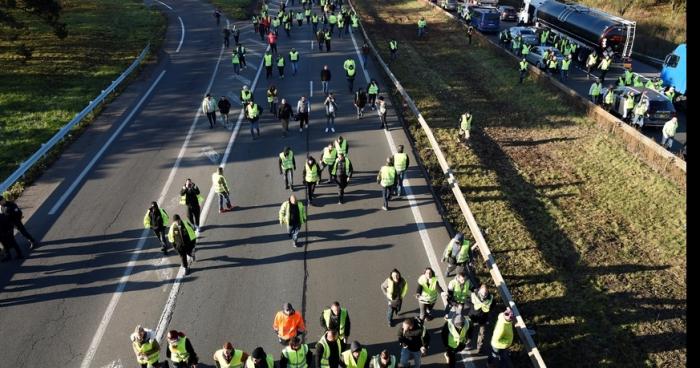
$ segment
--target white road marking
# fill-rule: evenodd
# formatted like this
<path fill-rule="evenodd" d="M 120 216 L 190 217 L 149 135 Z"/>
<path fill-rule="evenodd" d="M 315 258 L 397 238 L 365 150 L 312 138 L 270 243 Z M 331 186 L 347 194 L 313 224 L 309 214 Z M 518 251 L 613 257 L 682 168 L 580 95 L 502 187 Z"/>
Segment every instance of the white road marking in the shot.
<path fill-rule="evenodd" d="M 220 157 L 219 153 L 214 150 L 212 146 L 206 146 L 201 148 L 200 147 L 201 155 L 207 157 L 212 163 L 217 164 L 219 161 Z"/>
<path fill-rule="evenodd" d="M 104 366 L 101 368 L 122 368 L 123 366 L 121 359 L 117 359 L 119 360 L 112 361 L 111 363 Z"/>
<path fill-rule="evenodd" d="M 184 41 L 185 33 L 185 27 L 182 19 L 179 15 L 178 17 L 181 27 L 181 38 L 178 46 L 175 52 L 178 53 L 179 53 L 180 50 Z"/>
<path fill-rule="evenodd" d="M 104 335 L 121 296 L 129 279 L 134 266 L 139 256 L 149 234 L 150 229 L 145 229 L 142 233 L 136 248 L 113 295 L 93 338 L 90 346 L 81 364 L 81 368 L 87 368 L 92 365 L 92 361 Z M 167 180 L 157 201 L 161 206 L 174 179 L 175 175 L 196 127 L 201 111 L 198 105 L 195 116 Z M 224 48 L 223 44 L 213 73 L 206 91 L 209 91 L 217 74 Z M 86 168 L 81 177 L 90 169 L 101 153 L 100 152 Z M 137 111 L 143 101 L 143 98 L 139 103 L 132 111 L 126 121 Z M 163 71 L 156 82 L 160 80 L 166 71 Z M 155 87 L 155 83 L 147 93 L 147 95 Z M 103 149 L 104 150 L 112 142 L 108 142 Z"/>
<path fill-rule="evenodd" d="M 111 136 L 108 140 L 87 165 L 76 179 L 72 183 L 69 187 L 61 196 L 47 214 L 54 216 L 66 200 L 73 192 L 82 181 L 83 179 L 105 152 L 130 121 L 134 115 L 140 108 L 143 103 L 150 95 L 153 90 L 160 81 L 166 72 L 164 69 L 157 78 L 124 120 Z"/>
<path fill-rule="evenodd" d="M 235 74 L 234 73 L 233 78 L 236 79 L 245 85 L 250 85 L 251 82 L 250 79 L 249 79 L 244 76 L 240 74 Z"/>
<path fill-rule="evenodd" d="M 165 3 L 161 1 L 157 0 L 156 1 L 166 7 L 170 10 L 173 10 L 173 8 Z"/>
<path fill-rule="evenodd" d="M 310 84 L 310 92 L 309 97 L 313 97 L 313 82 L 311 79 Z"/>

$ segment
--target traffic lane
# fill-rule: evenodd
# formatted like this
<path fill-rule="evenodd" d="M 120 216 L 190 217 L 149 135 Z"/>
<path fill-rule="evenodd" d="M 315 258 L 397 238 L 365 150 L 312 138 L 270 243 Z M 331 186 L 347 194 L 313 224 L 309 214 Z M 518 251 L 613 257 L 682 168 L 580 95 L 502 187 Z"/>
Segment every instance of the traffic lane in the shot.
<path fill-rule="evenodd" d="M 140 167 L 133 165 L 127 170 L 117 170 L 115 165 L 121 165 L 121 159 L 108 156 L 101 162 L 107 170 L 97 170 L 88 179 L 74 201 L 64 210 L 45 238 L 47 246 L 39 249 L 41 258 L 29 260 L 22 265 L 30 271 L 10 281 L 10 288 L 3 295 L 3 303 L 13 306 L 4 308 L 2 325 L 10 326 L 23 315 L 20 307 L 29 303 L 33 304 L 35 317 L 30 323 L 21 325 L 23 334 L 14 335 L 5 345 L 12 348 L 15 343 L 21 345 L 11 351 L 19 352 L 17 366 L 37 366 L 48 361 L 60 361 L 71 367 L 79 363 L 80 351 L 89 344 L 94 328 L 89 328 L 76 333 L 73 327 L 77 322 L 83 325 L 94 326 L 98 323 L 88 323 L 87 320 L 99 320 L 109 295 L 115 288 L 115 282 L 123 272 L 123 266 L 138 236 L 130 231 L 142 221 L 144 204 L 155 198 L 134 198 L 138 204 L 128 203 L 124 198 L 135 197 L 143 183 L 135 178 L 149 182 L 149 177 L 139 173 L 158 172 L 151 167 Z M 46 336 L 47 340 L 58 338 L 69 342 L 69 346 L 61 349 L 66 355 L 48 357 L 24 351 L 38 340 L 34 336 Z M 48 277 L 38 278 L 31 272 L 35 261 Z M 139 135 L 133 143 L 131 154 L 140 149 L 143 138 Z M 138 284 L 136 288 L 146 288 L 161 284 L 157 280 L 148 284 Z M 75 268 L 95 267 L 87 272 L 74 273 Z M 112 177 L 110 170 L 133 175 Z M 153 137 L 169 138 L 168 133 L 178 131 L 174 129 Z M 145 109 L 164 115 L 158 106 Z M 116 142 L 115 147 L 129 147 L 129 143 Z M 84 240 L 91 242 L 77 247 L 71 246 Z M 173 75 L 186 76 L 187 68 Z M 91 297 L 89 302 L 77 299 L 86 296 Z M 150 163 L 148 156 L 137 162 Z M 104 245 L 97 242 L 99 238 L 107 240 Z M 41 334 L 46 329 L 50 329 L 52 334 Z M 144 121 L 153 121 L 152 117 L 145 116 Z M 74 285 L 91 285 L 83 288 L 78 288 Z M 137 263 L 135 271 L 142 270 Z M 70 243 L 60 240 L 70 238 Z M 121 219 L 128 219 L 124 224 Z"/>

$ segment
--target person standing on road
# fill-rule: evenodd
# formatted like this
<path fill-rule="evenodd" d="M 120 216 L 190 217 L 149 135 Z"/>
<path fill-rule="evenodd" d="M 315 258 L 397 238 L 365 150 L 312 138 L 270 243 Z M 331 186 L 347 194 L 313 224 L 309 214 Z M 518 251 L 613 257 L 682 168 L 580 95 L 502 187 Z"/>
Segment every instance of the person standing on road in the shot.
<path fill-rule="evenodd" d="M 342 345 L 340 339 L 338 339 L 336 330 L 328 330 L 320 339 L 316 345 L 315 366 L 317 368 L 339 368 L 341 359 Z"/>
<path fill-rule="evenodd" d="M 612 110 L 615 97 L 614 91 L 614 87 L 611 83 L 611 85 L 609 85 L 603 97 L 603 107 L 606 111 L 610 112 Z"/>
<path fill-rule="evenodd" d="M 213 355 L 213 359 L 217 368 L 242 368 L 249 356 L 246 352 L 238 349 L 234 349 L 234 345 L 230 342 L 226 342 L 221 349 L 217 350 Z"/>
<path fill-rule="evenodd" d="M 368 97 L 368 102 L 370 105 L 372 110 L 376 110 L 376 98 L 379 91 L 378 83 L 377 83 L 375 79 L 372 79 L 368 85 L 367 89 Z"/>
<path fill-rule="evenodd" d="M 461 232 L 457 232 L 447 245 L 443 252 L 442 261 L 448 264 L 447 269 L 445 273 L 445 277 L 449 277 L 451 272 L 457 269 L 457 272 L 464 271 L 469 272 L 469 263 L 471 263 L 473 259 L 473 251 L 470 245 L 470 241 L 464 238 L 464 234 Z"/>
<path fill-rule="evenodd" d="M 467 31 L 468 45 L 471 45 L 472 43 L 472 39 L 474 31 L 474 27 L 470 25 L 467 26 Z"/>
<path fill-rule="evenodd" d="M 296 166 L 294 154 L 290 147 L 286 146 L 279 156 L 278 164 L 280 168 L 280 176 L 284 175 L 285 185 L 285 189 L 293 191 L 293 173 L 296 169 Z"/>
<path fill-rule="evenodd" d="M 10 215 L 4 211 L 0 211 L 0 244 L 2 247 L 4 253 L 4 257 L 0 261 L 4 262 L 8 261 L 12 259 L 11 250 L 14 249 L 17 254 L 17 259 L 24 259 L 25 257 L 19 247 L 16 241 L 14 234 L 14 226 Z"/>
<path fill-rule="evenodd" d="M 414 368 L 420 368 L 421 364 L 421 357 L 426 355 L 429 347 L 430 337 L 422 321 L 414 317 L 412 318 L 406 318 L 398 330 L 398 341 L 401 347 L 399 367 L 409 367 L 409 360 L 413 358 Z"/>
<path fill-rule="evenodd" d="M 352 176 L 353 170 L 352 164 L 349 158 L 345 157 L 345 153 L 339 151 L 336 144 L 336 150 L 338 153 L 338 155 L 331 171 L 332 178 L 333 176 L 338 186 L 339 194 L 339 204 L 342 204 L 344 201 L 344 191 L 348 184 Z"/>
<path fill-rule="evenodd" d="M 234 38 L 234 42 L 237 46 L 239 43 L 240 31 L 234 23 L 232 26 L 231 32 Z"/>
<path fill-rule="evenodd" d="M 180 204 L 186 205 L 187 209 L 187 216 L 190 222 L 195 225 L 195 230 L 199 233 L 199 225 L 201 208 L 200 205 L 204 198 L 200 194 L 200 190 L 196 184 L 195 185 L 189 177 L 180 191 Z"/>
<path fill-rule="evenodd" d="M 396 40 L 392 38 L 389 42 L 390 52 L 390 61 L 394 61 L 397 59 L 398 45 L 397 41 Z"/>
<path fill-rule="evenodd" d="M 404 188 L 403 183 L 405 175 L 406 170 L 410 163 L 409 157 L 404 151 L 404 145 L 399 145 L 397 149 L 397 153 L 393 155 L 394 164 L 394 168 L 396 169 L 397 182 L 396 189 L 395 193 L 397 197 L 402 197 Z"/>
<path fill-rule="evenodd" d="M 284 79 L 284 73 L 285 61 L 285 57 L 281 55 L 278 55 L 277 60 L 277 64 L 279 76 L 282 79 Z"/>
<path fill-rule="evenodd" d="M 417 283 L 418 284 L 415 295 L 419 302 L 420 313 L 419 318 L 423 323 L 426 319 L 429 321 L 433 319 L 432 310 L 438 298 L 438 295 L 443 291 L 433 270 L 429 267 L 427 267 L 422 275 L 418 278 Z"/>
<path fill-rule="evenodd" d="M 188 262 L 188 256 L 192 258 L 192 262 L 195 259 L 194 250 L 196 246 L 196 234 L 191 223 L 186 220 L 182 220 L 178 214 L 175 214 L 173 218 L 173 222 L 170 227 L 168 234 L 168 239 L 180 256 L 182 266 L 185 270 L 185 274 L 189 276 L 190 270 Z"/>
<path fill-rule="evenodd" d="M 356 67 L 354 59 L 350 58 L 349 58 L 344 61 L 343 67 L 346 73 L 346 79 L 348 83 L 349 92 L 352 93 L 353 89 L 354 81 L 356 73 Z"/>
<path fill-rule="evenodd" d="M 386 296 L 388 305 L 387 310 L 387 323 L 389 327 L 393 327 L 392 320 L 394 313 L 397 317 L 401 309 L 403 299 L 408 291 L 408 284 L 397 269 L 393 269 L 388 277 L 381 285 L 381 289 L 384 295 Z"/>
<path fill-rule="evenodd" d="M 359 119 L 363 116 L 365 105 L 366 107 L 367 101 L 367 95 L 365 92 L 363 88 L 359 88 L 355 94 L 354 99 L 354 106 L 356 107 L 357 113 L 357 118 Z"/>
<path fill-rule="evenodd" d="M 216 20 L 216 25 L 219 26 L 220 24 L 221 13 L 219 9 L 217 7 L 214 12 L 214 16 Z"/>
<path fill-rule="evenodd" d="M 216 101 L 212 98 L 210 93 L 207 93 L 201 104 L 202 112 L 206 114 L 210 125 L 210 129 L 213 128 L 216 122 L 216 113 L 217 105 Z"/>
<path fill-rule="evenodd" d="M 328 67 L 328 65 L 324 65 L 322 70 L 321 73 L 321 81 L 323 92 L 326 96 L 329 92 L 329 85 L 331 78 L 331 73 Z"/>
<path fill-rule="evenodd" d="M 292 68 L 293 76 L 295 76 L 298 70 L 299 53 L 295 48 L 291 48 L 289 52 L 289 57 Z"/>
<path fill-rule="evenodd" d="M 308 344 L 302 343 L 300 337 L 296 336 L 289 340 L 289 345 L 282 351 L 279 362 L 279 368 L 311 368 L 313 363 L 313 354 L 310 350 Z"/>
<path fill-rule="evenodd" d="M 427 22 L 424 17 L 421 17 L 418 22 L 418 37 L 420 38 L 426 34 L 426 30 Z"/>
<path fill-rule="evenodd" d="M 323 51 L 323 46 L 325 39 L 326 28 L 323 29 L 319 29 L 316 33 L 316 38 L 318 43 L 319 51 Z"/>
<path fill-rule="evenodd" d="M 245 69 L 247 66 L 245 58 L 246 50 L 245 46 L 237 42 L 236 48 L 236 52 L 238 55 L 242 69 Z"/>
<path fill-rule="evenodd" d="M 585 65 L 587 70 L 587 79 L 590 79 L 591 75 L 591 71 L 597 64 L 598 66 L 598 58 L 597 53 L 594 51 L 588 55 Z"/>
<path fill-rule="evenodd" d="M 273 323 L 273 331 L 277 334 L 278 342 L 283 345 L 288 345 L 292 339 L 304 334 L 306 330 L 303 318 L 300 313 L 296 312 L 291 303 L 287 302 L 282 305 L 282 310 L 276 313 Z"/>
<path fill-rule="evenodd" d="M 297 114 L 300 125 L 299 131 L 302 133 L 305 126 L 308 130 L 309 122 L 309 103 L 305 96 L 302 96 L 297 104 Z"/>
<path fill-rule="evenodd" d="M 250 130 L 253 141 L 254 140 L 260 137 L 259 119 L 260 113 L 260 109 L 259 105 L 252 100 L 249 100 L 245 110 L 245 117 L 249 120 L 250 124 Z"/>
<path fill-rule="evenodd" d="M 234 69 L 234 71 L 236 74 L 240 74 L 240 69 L 241 64 L 240 63 L 241 59 L 240 56 L 236 50 L 235 49 L 232 53 L 232 57 L 231 62 Z"/>
<path fill-rule="evenodd" d="M 157 202 L 153 201 L 146 213 L 143 220 L 144 228 L 151 228 L 161 244 L 161 250 L 165 255 L 167 252 L 166 228 L 169 224 L 169 217 L 166 211 L 158 206 Z"/>
<path fill-rule="evenodd" d="M 469 311 L 469 317 L 473 324 L 470 335 L 470 342 L 473 344 L 476 339 L 476 350 L 481 354 L 483 354 L 483 343 L 485 334 L 486 326 L 489 322 L 489 314 L 491 305 L 493 301 L 493 295 L 490 294 L 485 284 L 481 284 L 480 288 L 476 291 L 472 292 L 470 298 L 471 303 Z"/>
<path fill-rule="evenodd" d="M 394 191 L 394 187 L 396 184 L 396 169 L 394 168 L 393 157 L 387 157 L 385 165 L 381 167 L 377 175 L 376 182 L 382 187 L 382 191 L 383 203 L 382 209 L 386 211 L 388 210 L 388 203 L 391 199 L 392 192 Z"/>
<path fill-rule="evenodd" d="M 273 116 L 277 116 L 278 111 L 277 109 L 278 91 L 275 85 L 271 84 L 266 93 L 268 102 L 269 112 L 273 114 Z"/>
<path fill-rule="evenodd" d="M 326 134 L 330 131 L 335 132 L 334 124 L 336 115 L 337 105 L 333 92 L 330 92 L 324 101 L 325 111 L 326 109 L 327 122 L 325 130 Z"/>
<path fill-rule="evenodd" d="M 273 74 L 272 75 L 273 65 L 273 61 L 271 52 L 268 49 L 263 56 L 264 61 L 264 65 L 266 69 L 266 79 L 269 79 Z"/>
<path fill-rule="evenodd" d="M 591 86 L 589 90 L 589 94 L 591 102 L 597 105 L 598 104 L 600 103 L 600 97 L 602 90 L 602 84 L 600 80 L 600 78 L 596 78 L 596 80 Z"/>
<path fill-rule="evenodd" d="M 320 324 L 324 331 L 333 330 L 338 331 L 338 338 L 343 344 L 347 344 L 347 339 L 350 334 L 350 318 L 347 309 L 341 307 L 338 301 L 334 301 L 329 308 L 324 309 L 320 317 Z"/>
<path fill-rule="evenodd" d="M 558 60 L 556 55 L 552 52 L 547 63 L 547 74 L 553 77 L 554 75 L 555 77 L 556 73 L 558 65 Z"/>
<path fill-rule="evenodd" d="M 633 110 L 633 123 L 637 129 L 642 130 L 644 123 L 644 118 L 648 115 L 647 113 L 649 105 L 648 104 L 648 100 L 644 98 L 644 94 L 647 92 L 643 92 L 643 93 Z"/>
<path fill-rule="evenodd" d="M 141 325 L 137 325 L 135 331 L 131 334 L 130 339 L 132 342 L 132 347 L 137 359 L 137 363 L 142 368 L 152 367 L 155 368 L 167 367 L 167 363 L 160 362 L 160 346 L 155 338 L 155 334 L 152 330 L 143 328 Z"/>
<path fill-rule="evenodd" d="M 280 224 L 287 225 L 288 234 L 292 240 L 294 247 L 299 247 L 301 246 L 298 241 L 298 236 L 302 225 L 306 222 L 307 218 L 305 208 L 303 204 L 297 200 L 294 194 L 292 194 L 287 201 L 283 202 L 280 208 L 278 217 Z"/>
<path fill-rule="evenodd" d="M 339 136 L 334 142 L 334 146 L 336 150 L 336 152 L 341 153 L 347 156 L 349 152 L 348 144 L 346 139 L 345 139 L 341 136 Z"/>
<path fill-rule="evenodd" d="M 379 115 L 381 126 L 380 124 L 380 129 L 384 128 L 387 132 L 389 130 L 387 121 L 386 120 L 387 110 L 386 103 L 383 96 L 379 96 L 378 109 L 378 117 Z"/>
<path fill-rule="evenodd" d="M 312 31 L 315 35 L 318 31 L 319 16 L 314 12 L 313 12 L 311 16 L 312 30 Z"/>
<path fill-rule="evenodd" d="M 313 201 L 315 189 L 320 180 L 320 173 L 321 171 L 315 159 L 311 156 L 309 156 L 304 166 L 303 172 L 304 184 L 306 185 L 307 189 L 309 204 L 312 205 Z"/>
<path fill-rule="evenodd" d="M 601 61 L 598 66 L 598 69 L 602 70 L 601 71 L 601 75 L 600 77 L 601 83 L 605 83 L 605 77 L 607 73 L 612 62 L 612 60 L 609 55 L 605 55 L 605 57 Z"/>
<path fill-rule="evenodd" d="M 390 354 L 388 350 L 384 348 L 380 354 L 374 356 L 371 360 L 369 366 L 371 368 L 395 368 L 397 363 L 396 358 L 393 354 Z"/>
<path fill-rule="evenodd" d="M 349 349 L 345 351 L 341 354 L 340 366 L 344 368 L 366 368 L 368 361 L 368 354 L 367 349 L 362 346 L 362 344 L 355 340 L 351 344 Z M 339 30 L 343 30 L 340 27 Z"/>
<path fill-rule="evenodd" d="M 283 98 L 277 113 L 278 118 L 282 124 L 283 137 L 286 137 L 288 133 L 289 120 L 293 113 L 291 105 Z"/>
<path fill-rule="evenodd" d="M 227 49 L 229 47 L 230 43 L 231 30 L 227 27 L 225 27 L 222 32 L 223 32 L 224 41 L 224 45 Z"/>
<path fill-rule="evenodd" d="M 225 177 L 223 174 L 223 167 L 219 167 L 216 172 L 212 173 L 212 185 L 218 195 L 219 201 L 219 214 L 233 209 L 229 198 L 230 190 Z M 226 204 L 226 209 L 224 209 L 224 200 Z"/>
<path fill-rule="evenodd" d="M 321 164 L 319 174 L 319 182 L 321 181 L 322 175 L 323 170 L 328 166 L 328 172 L 329 178 L 326 182 L 327 184 L 331 183 L 334 179 L 333 175 L 331 174 L 332 168 L 334 164 L 337 157 L 337 152 L 334 147 L 333 143 L 329 143 L 323 150 L 321 156 Z"/>
<path fill-rule="evenodd" d="M 324 37 L 326 49 L 326 52 L 330 52 L 331 50 L 332 28 L 331 30 L 326 30 L 324 33 Z"/>
<path fill-rule="evenodd" d="M 245 365 L 246 368 L 275 368 L 273 357 L 269 354 L 266 353 L 262 347 L 257 347 L 252 351 L 251 355 L 246 362 Z"/>
<path fill-rule="evenodd" d="M 662 136 L 661 145 L 666 148 L 670 151 L 673 145 L 674 137 L 676 133 L 678 126 L 678 122 L 677 117 L 673 117 L 665 123 L 662 129 Z"/>
<path fill-rule="evenodd" d="M 447 292 L 443 293 L 446 296 L 447 302 L 445 310 L 445 319 L 453 318 L 456 315 L 467 316 L 471 306 L 469 298 L 473 288 L 467 277 L 467 275 L 464 271 L 460 271 L 449 283 L 447 288 Z"/>
<path fill-rule="evenodd" d="M 334 30 L 338 20 L 338 18 L 333 11 L 328 16 L 328 20 L 330 31 L 330 33 L 333 33 Z"/>
<path fill-rule="evenodd" d="M 572 55 L 570 54 L 564 58 L 561 62 L 560 73 L 560 79 L 563 83 L 564 82 L 568 81 L 569 70 L 572 59 Z"/>
<path fill-rule="evenodd" d="M 337 18 L 338 33 L 338 37 L 341 38 L 346 24 L 344 17 L 341 13 Z"/>
<path fill-rule="evenodd" d="M 222 118 L 222 122 L 225 127 L 229 127 L 229 114 L 231 106 L 230 100 L 229 102 L 227 98 L 227 97 L 222 95 L 217 103 L 217 106 L 219 110 L 220 114 Z"/>
<path fill-rule="evenodd" d="M 367 66 L 368 58 L 369 55 L 371 50 L 369 45 L 366 40 L 362 47 L 362 54 L 361 52 L 362 58 L 362 64 L 365 68 Z"/>
<path fill-rule="evenodd" d="M 509 357 L 509 348 L 512 344 L 513 340 L 513 314 L 509 306 L 505 311 L 499 314 L 491 339 L 491 353 L 488 358 L 487 363 L 490 365 L 494 365 L 497 360 L 500 366 L 504 366 L 505 362 L 510 360 Z"/>
<path fill-rule="evenodd" d="M 240 95 L 240 100 L 244 109 L 246 108 L 248 104 L 252 99 L 252 91 L 250 91 L 248 86 L 244 85 L 241 90 Z"/>
<path fill-rule="evenodd" d="M 22 234 L 29 243 L 29 249 L 33 249 L 39 246 L 39 242 L 30 234 L 24 225 L 23 221 L 23 212 L 14 201 L 8 200 L 4 194 L 0 194 L 0 212 L 4 213 L 8 216 L 9 220 L 14 227 Z M 14 232 L 13 237 L 14 239 Z"/>
<path fill-rule="evenodd" d="M 446 350 L 445 355 L 448 368 L 452 368 L 456 367 L 456 354 L 462 351 L 466 347 L 466 343 L 470 326 L 469 319 L 459 314 L 452 319 L 446 320 L 441 331 L 441 338 Z"/>

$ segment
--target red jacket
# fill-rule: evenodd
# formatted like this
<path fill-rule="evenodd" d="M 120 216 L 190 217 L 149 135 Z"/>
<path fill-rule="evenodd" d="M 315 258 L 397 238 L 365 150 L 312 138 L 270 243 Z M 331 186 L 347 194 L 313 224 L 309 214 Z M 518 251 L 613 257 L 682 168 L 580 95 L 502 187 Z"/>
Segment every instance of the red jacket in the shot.
<path fill-rule="evenodd" d="M 274 32 L 269 32 L 267 36 L 268 42 L 270 44 L 275 44 L 277 39 L 277 37 Z"/>

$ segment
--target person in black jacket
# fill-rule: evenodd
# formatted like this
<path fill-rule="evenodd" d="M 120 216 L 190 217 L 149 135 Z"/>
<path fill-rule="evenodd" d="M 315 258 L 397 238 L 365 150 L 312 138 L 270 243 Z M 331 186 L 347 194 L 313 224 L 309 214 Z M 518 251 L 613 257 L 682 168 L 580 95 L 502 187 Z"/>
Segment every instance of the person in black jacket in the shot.
<path fill-rule="evenodd" d="M 316 368 L 339 368 L 340 357 L 343 350 L 342 344 L 338 338 L 336 330 L 328 330 L 316 344 L 315 365 Z"/>
<path fill-rule="evenodd" d="M 469 319 L 463 316 L 458 314 L 453 319 L 445 321 L 445 323 L 441 331 L 441 339 L 446 350 L 445 355 L 447 359 L 448 368 L 454 368 L 456 365 L 456 354 L 465 349 L 470 327 Z"/>
<path fill-rule="evenodd" d="M 21 259 L 25 258 L 20 249 L 18 245 L 14 236 L 14 226 L 10 218 L 7 214 L 0 210 L 0 246 L 1 244 L 5 255 L 0 261 L 4 262 L 12 259 L 10 250 L 13 249 L 17 252 L 17 258 Z"/>
<path fill-rule="evenodd" d="M 158 206 L 157 202 L 153 201 L 146 213 L 144 219 L 144 226 L 153 230 L 157 238 L 161 244 L 161 250 L 165 255 L 167 252 L 166 227 L 168 224 L 168 216 L 166 212 Z"/>
<path fill-rule="evenodd" d="M 198 363 L 198 357 L 192 346 L 190 339 L 186 337 L 184 333 L 174 330 L 170 330 L 167 335 L 168 347 L 166 350 L 166 355 L 173 363 L 174 367 L 179 368 L 186 368 L 195 367 Z"/>
<path fill-rule="evenodd" d="M 180 203 L 187 205 L 187 215 L 189 220 L 195 227 L 195 231 L 200 232 L 199 223 L 201 209 L 199 199 L 200 191 L 197 185 L 189 178 L 187 178 L 185 184 L 180 191 L 181 199 Z M 183 200 L 183 196 L 184 198 L 184 203 Z"/>
<path fill-rule="evenodd" d="M 17 206 L 15 202 L 7 200 L 4 195 L 0 195 L 0 211 L 7 214 L 11 222 L 17 229 L 29 242 L 29 248 L 32 249 L 39 245 L 35 238 L 31 236 L 25 227 L 22 221 L 23 215 L 21 209 Z"/>
<path fill-rule="evenodd" d="M 283 98 L 281 101 L 277 114 L 279 119 L 282 124 L 283 136 L 286 137 L 288 132 L 289 121 L 293 113 L 291 105 Z"/>
<path fill-rule="evenodd" d="M 405 319 L 398 330 L 398 341 L 402 347 L 400 355 L 400 360 L 399 367 L 408 367 L 411 357 L 414 361 L 414 366 L 418 367 L 420 366 L 421 356 L 426 356 L 430 341 L 430 337 L 421 321 L 415 317 Z"/>
<path fill-rule="evenodd" d="M 220 115 L 222 118 L 224 126 L 228 128 L 229 126 L 229 114 L 231 106 L 231 104 L 226 97 L 227 96 L 221 96 L 217 104 L 217 106 L 219 110 Z"/>

